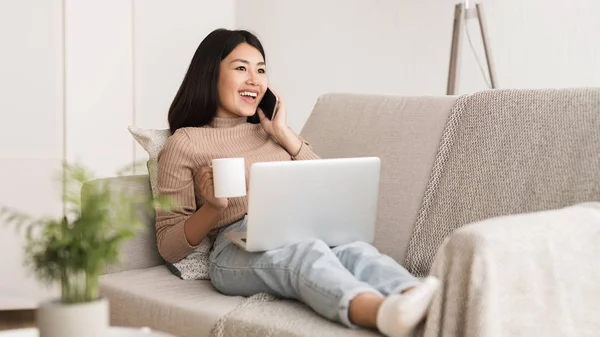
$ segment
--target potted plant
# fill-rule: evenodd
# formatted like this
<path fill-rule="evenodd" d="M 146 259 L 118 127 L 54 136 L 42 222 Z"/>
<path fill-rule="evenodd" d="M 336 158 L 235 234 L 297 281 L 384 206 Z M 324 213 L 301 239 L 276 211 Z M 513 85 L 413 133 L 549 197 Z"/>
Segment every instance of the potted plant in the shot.
<path fill-rule="evenodd" d="M 35 218 L 23 212 L 7 207 L 0 207 L 0 222 L 6 222 L 26 231 L 25 262 L 41 282 L 48 284 L 60 284 L 61 298 L 41 303 L 36 315 L 36 320 L 41 337 L 101 337 L 108 335 L 109 317 L 108 301 L 99 295 L 99 279 L 107 265 L 118 262 L 119 247 L 126 240 L 133 237 L 142 225 L 136 213 L 142 206 L 151 211 L 157 208 L 173 207 L 166 198 L 157 197 L 149 200 L 116 189 L 101 179 L 96 180 L 83 166 L 64 164 L 62 174 L 62 183 L 64 209 L 63 216 Z M 81 197 L 82 191 L 86 197 Z"/>

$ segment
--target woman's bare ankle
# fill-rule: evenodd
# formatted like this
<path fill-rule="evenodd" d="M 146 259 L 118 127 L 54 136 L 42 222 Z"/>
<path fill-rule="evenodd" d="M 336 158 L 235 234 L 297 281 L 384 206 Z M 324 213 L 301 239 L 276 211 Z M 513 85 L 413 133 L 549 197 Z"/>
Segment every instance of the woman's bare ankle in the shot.
<path fill-rule="evenodd" d="M 377 314 L 379 309 L 385 298 L 375 293 L 366 292 L 357 295 L 350 302 L 348 313 L 350 321 L 354 324 L 361 327 L 374 329 L 377 328 Z"/>

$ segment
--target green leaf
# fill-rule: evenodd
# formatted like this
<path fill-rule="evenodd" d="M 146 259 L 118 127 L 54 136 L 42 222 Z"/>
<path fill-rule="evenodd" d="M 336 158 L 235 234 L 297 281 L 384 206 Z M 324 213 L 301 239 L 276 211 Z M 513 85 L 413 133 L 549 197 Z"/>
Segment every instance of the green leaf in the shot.
<path fill-rule="evenodd" d="M 62 292 L 61 297 L 62 301 L 71 303 L 94 300 L 98 297 L 98 280 L 104 268 L 110 264 L 118 262 L 120 245 L 127 240 L 133 238 L 142 227 L 142 223 L 136 210 L 148 211 L 173 209 L 177 204 L 168 198 L 159 196 L 150 201 L 122 190 L 118 190 L 100 180 L 95 180 L 94 175 L 82 165 L 64 163 L 62 171 L 57 174 L 64 190 L 61 197 L 66 207 L 66 213 L 58 218 L 48 217 L 35 218 L 23 212 L 4 206 L 0 206 L 0 220 L 19 230 L 25 228 L 25 264 L 39 280 L 45 283 L 60 283 Z M 131 171 L 132 167 L 128 167 L 120 171 L 118 175 Z"/>

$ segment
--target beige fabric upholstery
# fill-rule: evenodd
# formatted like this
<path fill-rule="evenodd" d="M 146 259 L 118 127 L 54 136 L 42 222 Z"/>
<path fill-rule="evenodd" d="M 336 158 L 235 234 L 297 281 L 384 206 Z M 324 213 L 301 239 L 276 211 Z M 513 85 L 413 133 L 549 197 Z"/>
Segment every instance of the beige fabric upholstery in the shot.
<path fill-rule="evenodd" d="M 294 337 L 322 336 L 333 337 L 372 337 L 381 336 L 377 332 L 365 329 L 350 329 L 338 323 L 332 323 L 314 312 L 301 303 L 287 300 L 276 300 L 272 297 L 264 294 L 258 294 L 247 299 L 235 310 L 221 318 L 212 333 L 211 337 L 236 337 L 240 336 L 251 337 L 273 336 Z"/>
<path fill-rule="evenodd" d="M 424 331 L 424 337 L 471 337 L 532 336 L 558 337 L 569 336 L 600 336 L 600 269 L 597 264 L 600 256 L 600 203 L 586 203 L 560 209 L 492 218 L 468 225 L 454 232 L 442 245 L 430 272 L 441 279 L 444 286 L 433 301 Z"/>
<path fill-rule="evenodd" d="M 600 113 L 600 88 L 582 88 L 578 89 L 540 90 L 490 90 L 462 96 L 457 101 L 446 129 L 412 236 L 406 262 L 407 269 L 418 276 L 426 275 L 442 241 L 456 229 L 469 223 L 497 216 L 553 209 L 588 201 L 600 201 Z"/>
<path fill-rule="evenodd" d="M 105 273 L 114 273 L 127 270 L 152 267 L 165 263 L 158 251 L 156 243 L 155 226 L 155 212 L 144 210 L 138 207 L 138 214 L 145 225 L 134 239 L 125 242 L 120 250 L 120 263 L 110 266 L 106 269 Z M 110 189 L 139 197 L 146 197 L 149 201 L 152 197 L 152 194 L 148 175 L 137 175 L 114 178 L 106 178 L 94 180 L 83 185 L 82 192 L 82 197 L 85 197 L 87 186 L 93 184 L 108 184 Z M 131 206 L 136 208 L 136 205 Z"/>
<path fill-rule="evenodd" d="M 378 218 L 375 245 L 383 252 L 393 257 L 398 261 L 403 262 L 413 228 L 445 124 L 457 97 L 418 97 L 340 94 L 329 94 L 321 96 L 300 135 L 311 143 L 316 152 L 325 158 L 364 156 L 379 156 L 382 161 L 382 170 Z"/>
<path fill-rule="evenodd" d="M 145 326 L 181 337 L 188 337 L 209 336 L 211 330 L 219 318 L 232 310 L 242 301 L 241 297 L 224 296 L 215 290 L 210 281 L 182 280 L 171 274 L 165 266 L 158 266 L 151 268 L 128 271 L 101 276 L 101 294 L 110 300 L 111 324 L 122 326 Z"/>

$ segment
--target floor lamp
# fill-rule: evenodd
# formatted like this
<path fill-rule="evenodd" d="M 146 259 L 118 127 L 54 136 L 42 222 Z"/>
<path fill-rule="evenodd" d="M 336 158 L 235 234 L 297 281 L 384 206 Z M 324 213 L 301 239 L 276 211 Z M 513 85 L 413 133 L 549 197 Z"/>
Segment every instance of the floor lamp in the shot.
<path fill-rule="evenodd" d="M 487 66 L 488 73 L 490 80 L 490 85 L 493 90 L 497 87 L 496 78 L 493 67 L 487 33 L 482 13 L 481 4 L 475 4 L 475 8 L 469 7 L 469 1 L 467 0 L 463 3 L 459 3 L 455 5 L 454 19 L 449 69 L 447 88 L 447 95 L 457 95 L 458 71 L 458 63 L 460 52 L 462 29 L 468 19 L 477 19 L 480 29 Z"/>

